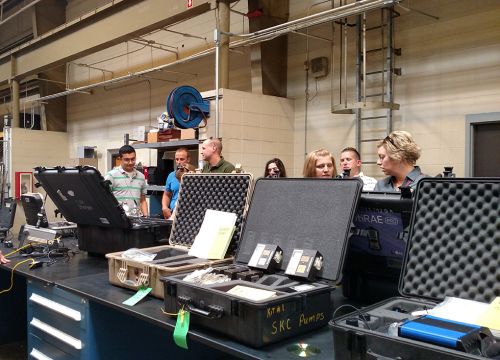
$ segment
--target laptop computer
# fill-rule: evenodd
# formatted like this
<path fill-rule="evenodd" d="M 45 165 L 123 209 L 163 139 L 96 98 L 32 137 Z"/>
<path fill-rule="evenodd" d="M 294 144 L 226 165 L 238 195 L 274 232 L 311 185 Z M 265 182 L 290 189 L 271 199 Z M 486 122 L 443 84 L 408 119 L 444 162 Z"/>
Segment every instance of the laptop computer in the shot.
<path fill-rule="evenodd" d="M 130 229 L 152 226 L 170 225 L 172 221 L 163 219 L 127 216 L 121 205 L 114 196 L 108 184 L 97 169 L 87 166 L 71 168 L 59 167 L 49 168 L 39 167 L 35 168 L 35 177 L 66 219 L 79 225 L 90 225 L 113 228 Z"/>

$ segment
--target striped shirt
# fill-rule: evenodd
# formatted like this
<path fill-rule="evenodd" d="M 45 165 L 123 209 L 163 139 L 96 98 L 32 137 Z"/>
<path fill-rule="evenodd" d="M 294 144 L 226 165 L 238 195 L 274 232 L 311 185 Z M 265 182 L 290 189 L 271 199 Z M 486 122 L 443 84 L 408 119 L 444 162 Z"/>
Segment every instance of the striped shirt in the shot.
<path fill-rule="evenodd" d="M 147 190 L 147 184 L 144 175 L 136 170 L 133 170 L 132 177 L 119 166 L 108 172 L 105 176 L 105 180 L 109 180 L 111 183 L 111 189 L 118 202 L 127 204 L 131 208 L 140 208 L 140 203 L 141 195 L 146 194 Z"/>

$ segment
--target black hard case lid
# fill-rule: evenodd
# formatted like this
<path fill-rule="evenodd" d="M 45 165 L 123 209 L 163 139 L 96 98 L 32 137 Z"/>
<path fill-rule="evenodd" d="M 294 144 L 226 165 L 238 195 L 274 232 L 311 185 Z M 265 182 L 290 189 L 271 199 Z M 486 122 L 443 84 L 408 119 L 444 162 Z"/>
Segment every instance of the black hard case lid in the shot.
<path fill-rule="evenodd" d="M 495 297 L 500 296 L 500 215 L 499 211 L 500 197 L 500 178 L 423 178 L 417 185 L 412 214 L 408 243 L 399 284 L 399 291 L 404 296 L 422 298 L 440 301 L 448 296 L 486 302 L 491 302 Z"/>
<path fill-rule="evenodd" d="M 323 256 L 323 270 L 319 275 L 323 279 L 337 283 L 341 280 L 343 265 L 353 219 L 363 185 L 360 179 L 303 179 L 289 178 L 271 179 L 261 178 L 256 182 L 236 259 L 237 263 L 247 264 L 251 257 L 255 248 L 258 243 L 277 244 L 284 252 L 284 258 L 280 270 L 285 271 L 294 248 L 318 250 Z"/>
<path fill-rule="evenodd" d="M 92 225 L 126 229 L 132 227 L 130 221 L 98 170 L 92 167 L 87 166 L 79 167 L 71 168 L 59 167 L 49 168 L 39 167 L 35 168 L 34 176 L 42 186 L 64 217 L 69 221 L 83 225 Z"/>
<path fill-rule="evenodd" d="M 182 176 L 176 210 L 175 218 L 170 235 L 169 241 L 170 245 L 179 245 L 190 247 L 193 243 L 201 227 L 207 209 L 235 213 L 237 218 L 233 235 L 227 254 L 234 254 L 239 243 L 252 189 L 253 178 L 251 174 L 245 173 L 223 173 L 213 174 L 209 173 L 199 174 L 189 173 Z"/>

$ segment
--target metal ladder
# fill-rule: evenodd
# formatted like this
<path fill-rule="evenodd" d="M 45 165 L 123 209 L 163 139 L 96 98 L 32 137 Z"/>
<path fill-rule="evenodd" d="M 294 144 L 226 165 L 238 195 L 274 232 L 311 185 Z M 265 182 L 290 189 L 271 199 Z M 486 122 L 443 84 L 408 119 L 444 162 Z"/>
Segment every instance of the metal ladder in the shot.
<path fill-rule="evenodd" d="M 356 68 L 357 72 L 356 85 L 356 94 L 358 102 L 362 104 L 356 110 L 356 130 L 355 139 L 357 148 L 364 159 L 366 154 L 368 159 L 364 164 L 375 164 L 374 154 L 376 154 L 375 144 L 389 134 L 393 128 L 393 110 L 399 110 L 400 105 L 394 102 L 394 77 L 401 75 L 401 69 L 395 67 L 395 56 L 401 56 L 401 49 L 394 48 L 393 43 L 395 13 L 393 8 L 383 8 L 378 10 L 379 20 L 377 24 L 367 24 L 366 14 L 359 15 L 357 21 L 357 51 Z M 376 13 L 372 13 L 371 20 L 377 19 Z M 371 46 L 367 47 L 367 38 L 369 38 Z"/>
<path fill-rule="evenodd" d="M 369 13 L 369 20 L 366 13 L 356 16 L 356 22 L 349 24 L 346 18 L 340 24 L 341 29 L 340 44 L 340 79 L 339 104 L 332 105 L 332 113 L 341 114 L 355 114 L 355 139 L 356 147 L 365 160 L 365 154 L 368 161 L 363 160 L 363 164 L 376 164 L 376 149 L 374 144 L 382 139 L 392 131 L 392 123 L 393 111 L 399 109 L 399 104 L 394 103 L 394 75 L 401 75 L 401 69 L 395 67 L 395 56 L 401 55 L 401 50 L 393 47 L 394 17 L 399 14 L 391 7 L 386 7 Z M 355 101 L 348 101 L 348 65 L 347 48 L 349 27 L 356 27 L 356 58 Z"/>

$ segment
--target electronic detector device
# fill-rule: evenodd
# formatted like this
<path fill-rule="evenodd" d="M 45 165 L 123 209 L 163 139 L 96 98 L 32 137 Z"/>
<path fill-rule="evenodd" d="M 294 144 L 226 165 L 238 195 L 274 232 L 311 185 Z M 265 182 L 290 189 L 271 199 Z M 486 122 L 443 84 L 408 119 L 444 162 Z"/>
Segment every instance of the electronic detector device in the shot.
<path fill-rule="evenodd" d="M 409 320 L 400 325 L 398 331 L 398 335 L 402 337 L 425 342 L 469 353 L 477 353 L 480 351 L 482 342 L 487 341 L 489 339 L 493 340 L 493 336 L 491 332 L 488 328 L 456 321 L 426 315 L 417 319 Z"/>

